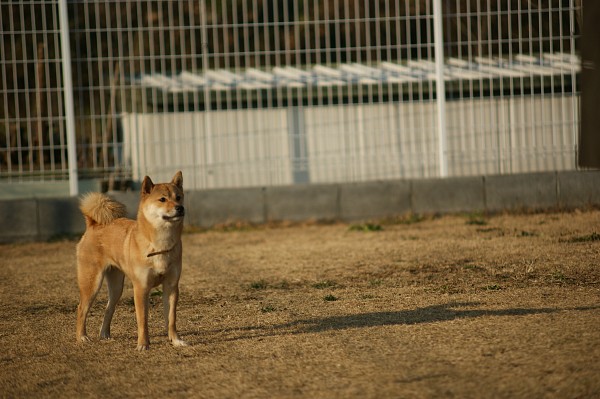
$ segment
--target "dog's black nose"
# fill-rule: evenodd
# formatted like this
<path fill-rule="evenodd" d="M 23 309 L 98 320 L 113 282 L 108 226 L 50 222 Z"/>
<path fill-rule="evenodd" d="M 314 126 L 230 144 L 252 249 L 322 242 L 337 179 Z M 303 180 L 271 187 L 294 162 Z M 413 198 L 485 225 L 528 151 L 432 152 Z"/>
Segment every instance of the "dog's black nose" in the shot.
<path fill-rule="evenodd" d="M 181 205 L 177 205 L 176 207 L 175 205 L 175 209 L 178 214 L 184 214 L 184 206 Z"/>

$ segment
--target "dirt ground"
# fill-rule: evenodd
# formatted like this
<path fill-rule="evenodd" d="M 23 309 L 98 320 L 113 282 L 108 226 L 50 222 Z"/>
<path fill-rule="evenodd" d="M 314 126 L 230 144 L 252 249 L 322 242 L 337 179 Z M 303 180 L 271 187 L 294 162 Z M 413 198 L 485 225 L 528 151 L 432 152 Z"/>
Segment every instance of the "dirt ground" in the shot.
<path fill-rule="evenodd" d="M 177 326 L 190 347 L 176 349 L 168 344 L 164 330 L 159 292 L 153 292 L 150 318 L 151 350 L 139 354 L 136 350 L 136 328 L 131 286 L 128 282 L 113 321 L 111 341 L 100 340 L 96 334 L 88 344 L 75 342 L 75 315 L 78 298 L 75 274 L 75 240 L 0 246 L 0 391 L 2 397 L 93 397 L 322 398 L 447 397 L 470 398 L 600 398 L 600 211 L 484 216 L 466 215 L 431 218 L 408 217 L 369 224 L 300 225 L 260 227 L 237 226 L 184 235 L 184 264 Z M 99 331 L 106 295 L 104 287 L 89 318 L 88 331 Z"/>

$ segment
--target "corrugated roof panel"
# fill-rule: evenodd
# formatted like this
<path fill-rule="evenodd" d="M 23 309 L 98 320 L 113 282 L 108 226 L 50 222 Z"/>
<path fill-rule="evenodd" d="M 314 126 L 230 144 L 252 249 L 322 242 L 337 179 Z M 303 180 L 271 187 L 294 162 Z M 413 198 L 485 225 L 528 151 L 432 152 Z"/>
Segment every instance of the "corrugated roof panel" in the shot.
<path fill-rule="evenodd" d="M 517 64 L 511 65 L 512 70 L 522 71 L 528 73 L 529 75 L 546 76 L 559 75 L 562 71 L 561 67 L 557 69 L 536 64 L 529 64 L 526 63 L 522 64 Z"/>
<path fill-rule="evenodd" d="M 452 68 L 448 70 L 451 80 L 463 79 L 461 80 L 471 80 L 486 79 L 493 78 L 493 75 L 488 72 L 478 71 L 480 70 L 466 69 Z"/>
<path fill-rule="evenodd" d="M 274 75 L 266 72 L 261 71 L 255 68 L 250 68 L 245 71 L 245 74 L 246 78 L 249 78 L 257 80 L 264 82 L 274 82 L 275 78 Z"/>
<path fill-rule="evenodd" d="M 239 90 L 258 90 L 278 87 L 299 88 L 310 86 L 336 86 L 362 84 L 367 85 L 387 83 L 405 83 L 436 80 L 435 64 L 431 59 L 408 60 L 405 65 L 385 61 L 375 65 L 366 65 L 357 63 L 343 64 L 335 66 L 315 65 L 305 70 L 292 66 L 277 66 L 268 71 L 252 68 L 247 69 L 241 73 L 235 73 L 225 69 L 209 70 L 201 75 L 185 71 L 175 76 L 156 74 L 143 75 L 135 80 L 141 87 L 154 88 L 173 93 L 202 90 L 206 88 L 216 91 Z M 473 61 L 455 58 L 446 59 L 444 74 L 445 81 L 462 80 L 476 80 L 498 78 L 512 78 L 538 76 L 556 76 L 580 71 L 580 59 L 577 55 L 562 53 L 545 53 L 540 57 L 524 54 L 516 54 L 511 60 L 495 57 L 475 57 Z"/>
<path fill-rule="evenodd" d="M 313 67 L 313 71 L 318 75 L 322 75 L 331 78 L 341 78 L 342 74 L 341 72 L 332 68 L 321 65 L 316 65 Z"/>
<path fill-rule="evenodd" d="M 207 79 L 201 76 L 185 71 L 184 71 L 179 75 L 179 79 L 183 82 L 183 84 L 194 86 L 197 87 L 201 87 L 207 84 Z"/>
<path fill-rule="evenodd" d="M 327 80 L 319 81 L 315 84 L 318 86 L 324 87 L 335 86 L 343 86 L 347 84 L 346 82 L 340 80 L 336 80 L 332 79 L 333 80 Z"/>

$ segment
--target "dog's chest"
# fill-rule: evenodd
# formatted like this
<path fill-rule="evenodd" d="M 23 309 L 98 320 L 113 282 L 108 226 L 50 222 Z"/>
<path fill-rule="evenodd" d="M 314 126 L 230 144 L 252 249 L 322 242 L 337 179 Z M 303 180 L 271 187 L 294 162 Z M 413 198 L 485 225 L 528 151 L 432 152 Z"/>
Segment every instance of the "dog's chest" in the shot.
<path fill-rule="evenodd" d="M 144 285 L 150 287 L 156 286 L 162 283 L 171 273 L 173 266 L 172 262 L 169 258 L 169 256 L 163 255 L 158 255 L 150 257 L 146 260 L 144 265 L 135 269 L 135 276 L 138 281 Z"/>
<path fill-rule="evenodd" d="M 163 276 L 168 273 L 171 263 L 169 255 L 164 255 L 160 254 L 162 255 L 157 255 L 150 258 L 148 264 L 150 268 L 150 272 L 157 277 Z"/>

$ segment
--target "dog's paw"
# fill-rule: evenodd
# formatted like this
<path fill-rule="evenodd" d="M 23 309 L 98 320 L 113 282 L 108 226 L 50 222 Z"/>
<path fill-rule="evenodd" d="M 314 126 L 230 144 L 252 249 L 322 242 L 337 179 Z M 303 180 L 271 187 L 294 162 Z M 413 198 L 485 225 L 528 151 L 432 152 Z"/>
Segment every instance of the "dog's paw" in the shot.
<path fill-rule="evenodd" d="M 138 344 L 136 349 L 141 352 L 142 351 L 149 350 L 149 344 Z"/>
<path fill-rule="evenodd" d="M 100 338 L 103 339 L 107 340 L 111 339 L 111 336 L 109 332 L 101 332 L 100 334 Z"/>
<path fill-rule="evenodd" d="M 83 336 L 79 336 L 78 339 L 79 342 L 89 342 L 90 340 L 90 338 L 86 335 L 81 335 Z"/>
<path fill-rule="evenodd" d="M 171 340 L 173 346 L 178 347 L 184 347 L 189 346 L 188 343 L 178 338 Z"/>

